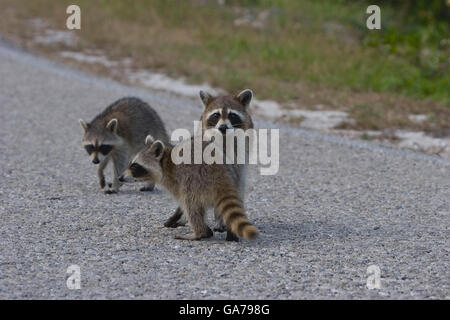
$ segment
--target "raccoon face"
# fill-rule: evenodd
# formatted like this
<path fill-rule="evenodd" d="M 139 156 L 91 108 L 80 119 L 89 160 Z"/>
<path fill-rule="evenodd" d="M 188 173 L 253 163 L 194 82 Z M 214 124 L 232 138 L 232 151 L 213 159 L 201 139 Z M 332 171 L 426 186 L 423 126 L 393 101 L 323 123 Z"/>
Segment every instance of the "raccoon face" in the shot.
<path fill-rule="evenodd" d="M 217 109 L 210 112 L 206 115 L 206 119 L 204 127 L 204 130 L 215 128 L 219 130 L 223 134 L 225 134 L 227 129 L 242 128 L 245 120 L 245 115 L 235 110 L 226 108 L 220 108 L 222 109 Z"/>
<path fill-rule="evenodd" d="M 252 96 L 252 91 L 247 89 L 235 96 L 222 96 L 215 98 L 208 94 L 202 91 L 199 93 L 205 108 L 201 118 L 202 124 L 203 131 L 214 128 L 219 130 L 223 134 L 225 134 L 227 129 L 239 128 L 245 130 L 253 128 L 253 124 L 248 109 Z"/>
<path fill-rule="evenodd" d="M 148 135 L 146 139 L 144 147 L 138 153 L 132 161 L 128 168 L 119 179 L 127 182 L 132 181 L 159 182 L 162 178 L 163 175 L 162 170 L 161 161 L 164 155 L 165 147 L 164 143 L 159 140 L 154 141 L 152 136 Z"/>
<path fill-rule="evenodd" d="M 99 129 L 91 126 L 82 120 L 79 121 L 84 130 L 84 134 L 82 143 L 86 151 L 92 160 L 93 164 L 98 164 L 104 161 L 114 150 L 120 142 L 120 137 L 118 137 L 116 133 L 117 127 L 117 119 L 113 119 L 109 121 L 105 128 Z"/>

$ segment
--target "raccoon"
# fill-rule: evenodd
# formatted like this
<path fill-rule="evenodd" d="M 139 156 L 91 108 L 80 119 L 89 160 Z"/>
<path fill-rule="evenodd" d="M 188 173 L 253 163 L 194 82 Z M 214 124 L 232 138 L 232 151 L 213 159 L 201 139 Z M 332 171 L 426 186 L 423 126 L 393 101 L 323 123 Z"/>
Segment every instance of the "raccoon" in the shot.
<path fill-rule="evenodd" d="M 253 96 L 253 92 L 248 88 L 235 96 L 229 95 L 215 97 L 203 91 L 200 91 L 200 97 L 204 105 L 204 109 L 200 119 L 203 131 L 208 129 L 215 128 L 225 134 L 227 129 L 235 129 L 239 128 L 245 130 L 249 129 L 254 127 L 251 116 L 249 112 L 249 106 Z"/>
<path fill-rule="evenodd" d="M 137 98 L 131 97 L 126 97 L 116 101 L 107 107 L 103 112 L 98 115 L 89 123 L 80 119 L 79 121 L 84 131 L 84 135 L 82 141 L 84 147 L 94 164 L 98 164 L 98 170 L 97 172 L 101 189 L 107 194 L 116 193 L 121 185 L 118 178 L 122 172 L 126 169 L 132 158 L 143 147 L 145 137 L 150 134 L 167 143 L 168 137 L 163 123 L 158 114 L 148 104 Z M 114 177 L 112 184 L 109 184 L 109 189 L 105 189 L 106 184 L 105 181 L 104 170 L 110 160 L 112 160 Z M 155 184 L 149 183 L 139 190 L 143 191 L 152 191 Z"/>
<path fill-rule="evenodd" d="M 253 122 L 249 110 L 249 106 L 253 96 L 253 93 L 249 88 L 236 95 L 227 95 L 215 97 L 203 91 L 200 91 L 200 97 L 203 103 L 204 107 L 200 120 L 202 124 L 202 128 L 203 132 L 209 129 L 216 128 L 225 136 L 228 129 L 240 129 L 245 130 L 254 128 Z M 242 199 L 244 198 L 246 165 L 236 164 L 232 164 L 238 176 L 238 184 Z M 181 219 L 183 213 L 181 208 L 177 208 L 176 212 L 165 222 L 164 226 L 175 228 L 183 223 Z M 223 232 L 227 230 L 219 211 L 215 212 L 216 224 L 213 231 Z M 233 234 L 228 234 L 226 239 L 233 240 L 237 240 L 237 238 L 233 239 Z M 246 151 L 248 156 L 248 148 Z"/>
<path fill-rule="evenodd" d="M 174 164 L 171 155 L 173 146 L 147 136 L 144 147 L 136 156 L 129 167 L 119 179 L 125 181 L 132 179 L 160 184 L 172 194 L 178 202 L 181 209 L 185 214 L 194 233 L 185 236 L 177 235 L 175 239 L 196 240 L 212 237 L 213 233 L 205 222 L 206 210 L 212 207 L 220 214 L 229 230 L 234 234 L 246 239 L 254 239 L 258 234 L 258 230 L 246 217 L 242 199 L 239 190 L 239 183 L 237 173 L 232 166 L 226 166 L 218 164 Z M 191 148 L 194 148 L 194 139 L 182 141 L 181 143 L 191 143 Z M 204 141 L 203 148 L 208 144 Z"/>
<path fill-rule="evenodd" d="M 235 96 L 230 95 L 220 96 L 216 98 L 205 92 L 200 91 L 200 96 L 204 106 L 204 110 L 200 119 L 202 123 L 202 128 L 203 132 L 209 129 L 217 129 L 224 135 L 231 129 L 239 129 L 246 130 L 255 128 L 249 111 L 249 106 L 253 96 L 253 92 L 249 89 L 246 89 Z M 245 188 L 245 182 L 246 164 L 233 164 L 238 173 L 239 179 L 239 188 L 241 193 L 244 194 Z M 248 158 L 249 149 L 249 145 L 246 145 L 246 158 Z M 234 159 L 236 159 L 237 148 L 237 144 L 235 144 L 235 154 Z M 224 145 L 224 153 L 226 153 L 225 144 Z"/>

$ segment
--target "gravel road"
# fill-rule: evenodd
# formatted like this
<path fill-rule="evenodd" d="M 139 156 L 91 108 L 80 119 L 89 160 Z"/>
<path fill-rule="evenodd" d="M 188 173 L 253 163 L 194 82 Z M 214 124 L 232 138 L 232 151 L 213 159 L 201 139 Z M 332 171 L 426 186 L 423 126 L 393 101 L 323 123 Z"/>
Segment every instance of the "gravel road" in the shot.
<path fill-rule="evenodd" d="M 223 233 L 200 242 L 185 242 L 172 239 L 175 234 L 188 232 L 189 228 L 169 229 L 162 227 L 164 220 L 176 209 L 176 204 L 166 192 L 159 189 L 152 193 L 140 193 L 137 185 L 125 185 L 117 195 L 105 195 L 98 190 L 95 169 L 81 146 L 82 130 L 77 120 L 81 118 L 89 120 L 115 99 L 129 95 L 138 96 L 152 105 L 160 114 L 170 131 L 180 127 L 193 130 L 192 121 L 199 117 L 201 110 L 199 101 L 163 92 L 142 90 L 79 72 L 0 44 L 0 163 L 2 182 L 0 188 L 0 298 L 91 299 L 113 298 L 192 299 L 268 299 L 341 298 L 385 299 L 450 298 L 449 263 L 450 160 L 383 147 L 373 143 L 345 139 L 260 120 L 255 125 L 261 128 L 281 128 L 280 172 L 275 176 L 261 176 L 255 166 L 250 169 L 246 204 L 250 218 L 260 228 L 261 236 L 255 242 L 225 243 Z M 81 290 L 71 290 L 66 287 L 67 268 L 74 263 L 81 268 Z M 380 267 L 380 288 L 369 290 L 367 286 L 367 268 L 372 265 Z"/>

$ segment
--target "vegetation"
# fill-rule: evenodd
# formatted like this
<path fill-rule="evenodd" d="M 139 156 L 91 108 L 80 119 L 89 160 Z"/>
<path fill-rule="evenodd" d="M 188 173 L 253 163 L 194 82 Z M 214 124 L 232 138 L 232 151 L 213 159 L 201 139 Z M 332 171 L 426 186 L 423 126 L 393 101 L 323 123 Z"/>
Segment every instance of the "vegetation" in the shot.
<path fill-rule="evenodd" d="M 411 113 L 425 113 L 431 115 L 424 129 L 434 130 L 450 128 L 450 60 L 449 7 L 446 0 L 414 1 L 380 1 L 382 30 L 367 30 L 366 25 L 368 1 L 320 0 L 227 0 L 223 1 L 207 0 L 176 1 L 172 0 L 137 0 L 131 1 L 109 0 L 77 0 L 82 12 L 82 29 L 76 33 L 82 38 L 76 49 L 100 49 L 113 58 L 132 57 L 135 66 L 164 72 L 173 76 L 183 76 L 191 82 L 208 82 L 212 85 L 234 92 L 245 87 L 253 88 L 259 98 L 276 100 L 303 108 L 313 108 L 320 103 L 324 108 L 346 110 L 353 114 L 357 120 L 356 127 L 376 129 L 400 126 L 414 126 L 406 116 Z M 65 8 L 75 1 L 57 0 L 0 0 L 0 5 L 9 9 L 0 14 L 2 31 L 10 34 L 19 33 L 17 25 L 5 18 L 7 13 L 21 21 L 40 16 L 52 23 L 53 28 L 65 29 Z"/>

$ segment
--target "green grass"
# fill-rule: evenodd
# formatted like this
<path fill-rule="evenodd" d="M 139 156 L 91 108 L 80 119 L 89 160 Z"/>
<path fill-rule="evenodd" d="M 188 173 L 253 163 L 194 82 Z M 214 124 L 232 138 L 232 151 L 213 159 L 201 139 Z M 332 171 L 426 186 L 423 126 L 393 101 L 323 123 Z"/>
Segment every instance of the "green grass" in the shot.
<path fill-rule="evenodd" d="M 196 60 L 201 64 L 220 65 L 220 70 L 203 76 L 208 80 L 231 91 L 239 90 L 243 86 L 258 85 L 258 78 L 269 77 L 272 83 L 280 83 L 272 90 L 271 85 L 261 84 L 261 91 L 265 97 L 286 100 L 295 99 L 296 93 L 291 87 L 300 82 L 311 84 L 323 84 L 336 88 L 350 88 L 354 90 L 372 90 L 378 92 L 393 92 L 421 98 L 432 98 L 450 104 L 450 73 L 446 72 L 440 76 L 429 76 L 430 70 L 415 64 L 409 59 L 397 54 L 408 36 L 400 33 L 395 27 L 396 16 L 393 8 L 383 6 L 382 13 L 390 30 L 368 32 L 365 27 L 366 11 L 366 2 L 269 0 L 255 1 L 228 1 L 232 4 L 226 7 L 216 6 L 213 0 L 208 6 L 196 6 L 188 1 L 133 1 L 133 5 L 122 1 L 103 1 L 102 6 L 108 18 L 152 26 L 151 19 L 147 20 L 145 13 L 150 12 L 159 17 L 160 27 L 167 30 L 185 29 L 196 42 L 192 43 L 175 42 L 165 44 L 181 50 L 183 59 Z M 234 27 L 233 22 L 237 15 L 233 13 L 232 5 L 245 7 L 255 16 L 263 10 L 273 10 L 266 29 L 260 31 L 248 26 Z M 421 48 L 421 40 L 416 36 L 410 36 L 412 50 L 417 51 L 426 48 L 427 42 Z M 380 42 L 392 44 L 388 52 L 376 46 Z M 338 30 L 327 30 L 327 26 L 332 29 L 335 23 Z M 83 6 L 93 6 L 84 0 Z M 193 70 L 184 70 L 188 76 Z M 345 38 L 350 39 L 351 43 L 346 43 Z M 282 83 L 288 86 L 284 91 Z"/>
<path fill-rule="evenodd" d="M 382 5 L 382 31 L 370 31 L 365 28 L 367 1 L 320 0 L 228 0 L 226 6 L 219 6 L 215 0 L 199 6 L 199 1 L 149 0 L 122 1 L 118 0 L 78 0 L 82 13 L 82 30 L 77 32 L 82 40 L 79 49 L 100 48 L 113 57 L 132 56 L 135 66 L 161 70 L 173 76 L 183 76 L 193 82 L 207 82 L 233 93 L 250 86 L 260 98 L 302 103 L 321 102 L 335 108 L 347 104 L 349 110 L 364 119 L 369 110 L 357 106 L 371 105 L 371 101 L 353 102 L 351 95 L 384 93 L 419 99 L 431 99 L 426 110 L 410 107 L 404 102 L 404 112 L 447 112 L 450 104 L 450 68 L 438 69 L 450 56 L 450 44 L 441 46 L 440 40 L 450 38 L 448 24 L 424 25 L 414 22 L 391 5 Z M 0 4 L 15 7 L 21 18 L 40 16 L 54 23 L 57 28 L 65 29 L 65 7 L 74 1 L 58 0 L 0 0 Z M 255 17 L 269 9 L 269 17 L 262 30 L 247 25 L 235 26 L 235 20 L 247 14 Z M 351 97 L 340 100 L 336 97 L 341 90 Z M 384 110 L 380 109 L 372 112 L 383 120 Z"/>

